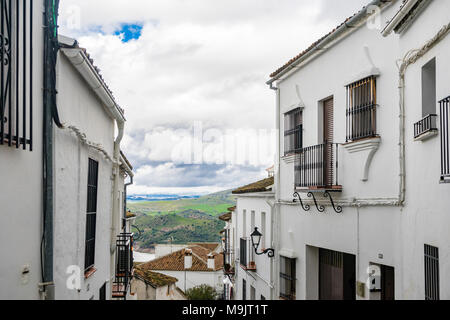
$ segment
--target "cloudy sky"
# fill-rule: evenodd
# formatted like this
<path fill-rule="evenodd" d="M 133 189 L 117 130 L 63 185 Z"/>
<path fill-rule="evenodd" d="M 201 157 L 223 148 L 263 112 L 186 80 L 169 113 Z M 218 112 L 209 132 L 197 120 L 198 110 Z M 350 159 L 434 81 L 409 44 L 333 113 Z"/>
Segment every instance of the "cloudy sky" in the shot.
<path fill-rule="evenodd" d="M 134 166 L 136 175 L 135 184 L 130 191 L 135 194 L 161 193 L 203 194 L 236 187 L 256 181 L 266 176 L 265 169 L 274 163 L 275 95 L 265 84 L 268 75 L 370 1 L 368 0 L 112 0 L 61 0 L 60 17 L 60 34 L 76 38 L 91 54 L 119 103 L 126 111 L 127 123 L 123 149 Z"/>

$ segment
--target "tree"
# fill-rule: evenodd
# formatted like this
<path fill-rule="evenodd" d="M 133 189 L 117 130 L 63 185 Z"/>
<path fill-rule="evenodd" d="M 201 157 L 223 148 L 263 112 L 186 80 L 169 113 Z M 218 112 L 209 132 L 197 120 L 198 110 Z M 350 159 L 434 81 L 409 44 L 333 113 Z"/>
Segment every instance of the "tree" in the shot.
<path fill-rule="evenodd" d="M 186 295 L 188 298 L 188 300 L 217 300 L 217 299 L 219 295 L 216 290 L 212 287 L 208 285 L 201 285 L 190 289 L 186 291 Z"/>

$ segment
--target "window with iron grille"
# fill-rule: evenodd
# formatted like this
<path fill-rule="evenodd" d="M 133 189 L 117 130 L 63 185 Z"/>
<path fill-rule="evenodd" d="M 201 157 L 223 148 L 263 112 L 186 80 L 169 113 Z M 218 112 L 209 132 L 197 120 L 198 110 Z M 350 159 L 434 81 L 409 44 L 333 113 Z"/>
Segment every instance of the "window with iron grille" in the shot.
<path fill-rule="evenodd" d="M 88 176 L 87 208 L 86 231 L 85 254 L 85 269 L 86 271 L 93 267 L 95 262 L 95 252 L 96 230 L 97 199 L 98 187 L 98 170 L 99 166 L 98 162 L 92 159 L 89 159 Z"/>
<path fill-rule="evenodd" d="M 33 27 L 33 0 L 11 1 L 2 0 L 0 6 L 0 61 L 2 62 L 0 68 L 0 145 L 6 145 L 10 147 L 32 150 L 33 132 Z"/>
<path fill-rule="evenodd" d="M 440 300 L 439 271 L 439 249 L 435 247 L 429 245 L 425 245 L 425 300 Z"/>
<path fill-rule="evenodd" d="M 371 137 L 377 136 L 376 109 L 377 105 L 376 84 L 376 76 L 372 76 L 351 84 L 347 86 L 347 110 L 346 114 L 347 118 L 347 134 L 346 141 L 349 142 Z"/>
<path fill-rule="evenodd" d="M 246 292 L 247 286 L 246 280 L 243 279 L 242 284 L 242 300 L 247 300 L 246 296 Z"/>
<path fill-rule="evenodd" d="M 248 265 L 248 256 L 247 252 L 248 240 L 245 238 L 241 238 L 240 241 L 240 264 L 245 267 L 249 266 Z"/>
<path fill-rule="evenodd" d="M 440 116 L 441 128 L 440 132 L 441 136 L 441 181 L 446 183 L 450 182 L 450 137 L 449 124 L 450 112 L 449 114 L 450 108 L 450 96 L 440 101 L 440 110 L 441 112 Z"/>
<path fill-rule="evenodd" d="M 284 121 L 284 137 L 285 143 L 284 150 L 286 155 L 294 154 L 303 148 L 303 123 L 302 110 L 303 109 L 299 108 L 285 114 Z"/>
<path fill-rule="evenodd" d="M 280 297 L 284 299 L 291 300 L 296 300 L 296 260 L 284 257 L 281 257 L 280 274 Z"/>

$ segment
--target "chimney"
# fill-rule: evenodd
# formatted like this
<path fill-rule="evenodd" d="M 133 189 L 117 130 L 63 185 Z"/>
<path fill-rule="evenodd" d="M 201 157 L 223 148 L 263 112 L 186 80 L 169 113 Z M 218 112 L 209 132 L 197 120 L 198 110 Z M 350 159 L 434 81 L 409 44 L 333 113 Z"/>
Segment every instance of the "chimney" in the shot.
<path fill-rule="evenodd" d="M 215 268 L 215 260 L 213 252 L 212 254 L 211 252 L 208 256 L 208 269 L 210 269 L 214 270 Z"/>
<path fill-rule="evenodd" d="M 184 264 L 184 268 L 187 269 L 191 269 L 192 267 L 192 250 L 187 248 L 185 250 Z"/>

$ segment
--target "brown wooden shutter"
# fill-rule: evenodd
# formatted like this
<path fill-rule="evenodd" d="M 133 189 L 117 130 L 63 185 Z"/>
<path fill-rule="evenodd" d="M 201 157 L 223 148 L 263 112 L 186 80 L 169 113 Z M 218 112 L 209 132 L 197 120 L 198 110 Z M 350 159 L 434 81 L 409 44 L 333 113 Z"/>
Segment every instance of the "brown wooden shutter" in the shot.
<path fill-rule="evenodd" d="M 325 145 L 324 148 L 324 161 L 326 162 L 323 167 L 324 169 L 324 186 L 331 186 L 333 183 L 334 166 L 333 165 L 333 145 L 332 145 L 334 138 L 334 102 L 333 98 L 323 101 L 323 119 L 324 121 L 323 126 L 324 130 L 323 137 Z"/>

